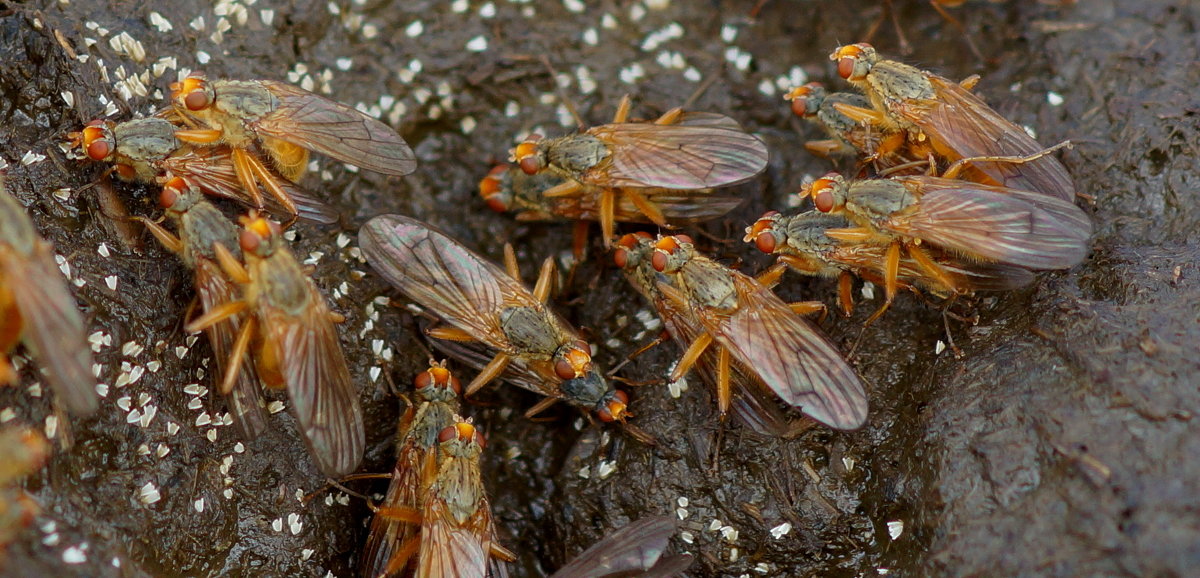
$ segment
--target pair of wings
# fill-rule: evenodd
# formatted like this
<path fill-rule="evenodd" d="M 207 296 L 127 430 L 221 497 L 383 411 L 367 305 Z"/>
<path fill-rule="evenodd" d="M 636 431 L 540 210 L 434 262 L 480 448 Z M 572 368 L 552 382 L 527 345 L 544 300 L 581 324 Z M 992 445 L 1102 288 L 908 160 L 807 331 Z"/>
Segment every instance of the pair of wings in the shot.
<path fill-rule="evenodd" d="M 33 236 L 31 224 L 27 231 L 19 231 L 6 221 L 24 217 L 24 209 L 4 191 L 0 189 L 0 211 L 10 211 L 0 220 L 0 282 L 10 294 L 23 323 L 22 338 L 37 360 L 49 383 L 62 403 L 74 415 L 89 415 L 98 409 L 98 399 L 94 387 L 96 380 L 92 373 L 93 362 L 86 336 L 84 321 L 53 259 L 53 252 L 48 244 Z M 12 238 L 13 234 L 25 234 L 30 236 L 23 238 Z"/>
<path fill-rule="evenodd" d="M 383 123 L 355 109 L 286 83 L 268 80 L 258 80 L 279 102 L 277 109 L 254 122 L 253 127 L 257 133 L 292 143 L 347 163 L 383 174 L 401 176 L 413 172 L 417 165 L 414 153 L 397 132 Z M 213 88 L 219 92 L 219 83 Z"/>
<path fill-rule="evenodd" d="M 692 556 L 686 554 L 662 558 L 670 538 L 678 528 L 675 520 L 667 515 L 640 519 L 614 531 L 603 539 L 577 556 L 570 562 L 553 574 L 550 578 L 616 578 L 620 577 L 663 578 L 678 576 L 692 564 Z"/>
<path fill-rule="evenodd" d="M 360 403 L 341 348 L 338 335 L 322 297 L 311 281 L 306 278 L 298 281 L 305 283 L 309 292 L 309 304 L 297 313 L 288 312 L 266 303 L 259 303 L 257 315 L 263 348 L 270 348 L 288 389 L 290 405 L 306 444 L 322 472 L 331 477 L 341 477 L 356 470 L 364 454 L 365 436 Z"/>
<path fill-rule="evenodd" d="M 605 162 L 589 171 L 580 180 L 585 183 L 613 187 L 659 187 L 671 189 L 694 189 L 734 185 L 750 180 L 765 170 L 769 155 L 765 143 L 757 137 L 748 133 L 733 119 L 716 113 L 689 112 L 683 114 L 675 124 L 659 124 L 639 122 L 614 123 L 591 128 L 586 132 L 608 145 L 611 154 Z"/>
<path fill-rule="evenodd" d="M 733 392 L 731 408 L 734 415 L 744 424 L 760 434 L 774 437 L 791 438 L 810 428 L 811 421 L 790 414 L 778 405 L 774 395 L 754 373 L 736 362 L 731 368 L 730 382 Z M 630 251 L 641 251 L 643 255 L 634 263 L 631 259 L 625 270 L 627 279 L 643 296 L 653 304 L 671 337 L 684 349 L 705 331 L 688 306 L 671 300 L 662 294 L 657 283 L 670 283 L 669 278 L 653 270 L 648 259 L 647 243 L 643 243 Z M 699 373 L 704 381 L 714 388 L 718 382 L 717 352 L 709 348 L 695 363 L 693 370 Z"/>
<path fill-rule="evenodd" d="M 686 292 L 667 285 L 658 285 L 665 295 L 678 301 L 686 298 L 707 332 L 722 346 L 729 350 L 734 360 L 755 371 L 764 383 L 784 401 L 820 422 L 836 429 L 850 430 L 859 428 L 866 420 L 868 406 L 864 387 L 859 378 L 827 337 L 795 313 L 769 289 L 754 279 L 697 256 L 679 271 L 687 288 L 688 267 L 721 267 L 731 278 L 736 291 L 737 306 L 731 311 L 719 311 L 695 301 Z"/>
<path fill-rule="evenodd" d="M 1045 149 L 1017 125 L 1000 115 L 977 96 L 959 84 L 942 77 L 925 73 L 937 97 L 929 101 L 921 101 L 897 107 L 898 113 L 921 129 L 939 151 L 952 161 L 964 158 L 991 156 L 1025 157 L 1037 154 Z M 1073 201 L 1076 193 L 1073 181 L 1060 161 L 1048 155 L 1024 163 L 992 162 L 974 163 L 974 167 L 989 177 L 995 184 L 1013 189 L 1034 191 L 1069 202 Z"/>
<path fill-rule="evenodd" d="M 1069 268 L 1079 263 L 1086 257 L 1092 226 L 1085 213 L 1072 203 L 1049 195 L 936 177 L 911 176 L 896 178 L 921 196 L 913 211 L 889 219 L 885 227 L 894 232 L 920 238 L 950 250 L 1030 269 L 1052 269 Z"/>

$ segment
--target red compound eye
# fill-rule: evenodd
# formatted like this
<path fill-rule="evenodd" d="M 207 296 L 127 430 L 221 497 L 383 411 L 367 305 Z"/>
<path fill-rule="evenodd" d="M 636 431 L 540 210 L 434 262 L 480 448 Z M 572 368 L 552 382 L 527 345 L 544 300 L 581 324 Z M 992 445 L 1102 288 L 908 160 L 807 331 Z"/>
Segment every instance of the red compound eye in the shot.
<path fill-rule="evenodd" d="M 823 189 L 814 193 L 813 198 L 814 203 L 817 209 L 822 212 L 827 213 L 833 210 L 835 204 L 833 195 L 830 189 Z"/>
<path fill-rule="evenodd" d="M 761 251 L 768 254 L 775 252 L 777 241 L 773 233 L 769 231 L 763 231 L 756 237 L 755 242 L 756 247 Z"/>
<path fill-rule="evenodd" d="M 613 399 L 609 400 L 605 406 L 597 411 L 597 416 L 601 421 L 608 422 L 621 420 L 630 415 L 627 409 L 629 399 L 627 394 L 623 391 L 619 390 L 614 390 Z"/>

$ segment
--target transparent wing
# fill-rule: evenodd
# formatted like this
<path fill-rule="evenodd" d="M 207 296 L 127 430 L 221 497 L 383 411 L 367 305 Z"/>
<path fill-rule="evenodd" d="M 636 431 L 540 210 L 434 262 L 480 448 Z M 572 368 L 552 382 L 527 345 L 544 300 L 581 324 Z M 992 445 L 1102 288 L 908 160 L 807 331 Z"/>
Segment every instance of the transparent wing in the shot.
<path fill-rule="evenodd" d="M 658 125 L 646 123 L 619 123 L 592 128 L 587 132 L 609 144 L 612 152 L 610 159 L 585 175 L 585 180 L 604 186 L 656 187 L 674 189 L 693 189 L 731 185 L 749 180 L 765 170 L 768 154 L 765 144 L 754 135 L 720 125 L 691 124 L 675 125 Z"/>
<path fill-rule="evenodd" d="M 754 368 L 764 383 L 786 402 L 815 419 L 833 428 L 847 430 L 858 428 L 866 421 L 868 406 L 864 388 L 857 375 L 830 341 L 814 327 L 796 314 L 771 291 L 753 279 L 731 270 L 738 293 L 738 308 L 730 314 L 724 314 L 701 310 L 698 317 L 720 345 L 728 348 L 734 359 L 749 368 Z"/>
<path fill-rule="evenodd" d="M 192 148 L 174 154 L 163 161 L 161 167 L 168 175 L 187 178 L 209 195 L 232 200 L 249 207 L 256 208 L 250 194 L 243 189 L 237 177 L 228 146 L 203 148 Z M 296 206 L 299 218 L 316 223 L 326 224 L 338 222 L 338 215 L 334 209 L 316 197 L 314 193 L 276 174 L 276 181 Z M 263 191 L 261 195 L 265 210 L 281 220 L 289 220 L 292 216 L 273 196 Z"/>
<path fill-rule="evenodd" d="M 362 227 L 359 237 L 360 245 L 368 261 L 383 277 L 418 304 L 454 326 L 464 330 L 495 348 L 508 349 L 509 345 L 500 325 L 500 311 L 509 306 L 541 307 L 529 291 L 497 266 L 483 259 L 441 232 L 420 221 L 399 215 L 383 215 L 370 220 Z"/>
<path fill-rule="evenodd" d="M 985 156 L 1031 156 L 1045 149 L 1020 127 L 1000 115 L 977 96 L 957 83 L 935 75 L 927 75 L 937 95 L 937 99 L 923 106 L 907 110 L 906 116 L 924 132 L 939 149 L 945 148 L 954 153 L 951 159 Z M 1001 186 L 1038 192 L 1070 202 L 1075 198 L 1075 187 L 1073 181 L 1060 161 L 1050 155 L 1021 164 L 1005 163 L 978 163 L 973 165 Z"/>
<path fill-rule="evenodd" d="M 257 132 L 292 143 L 359 167 L 385 174 L 402 176 L 413 172 L 417 165 L 414 153 L 396 131 L 385 124 L 355 109 L 285 83 L 259 80 L 280 102 L 277 110 L 257 121 L 255 128 Z"/>
<path fill-rule="evenodd" d="M 427 503 L 421 535 L 420 559 L 417 576 L 424 578 L 485 578 L 488 573 L 488 563 L 490 543 L 490 515 L 486 501 L 463 526 L 455 525 L 449 506 L 440 497 L 432 497 Z"/>
<path fill-rule="evenodd" d="M 888 227 L 897 232 L 915 236 L 953 251 L 958 251 L 1013 265 L 1035 269 L 1069 268 L 1081 262 L 1087 254 L 1091 225 L 1086 215 L 1071 203 L 1041 194 L 996 187 L 976 186 L 966 182 L 941 179 L 921 178 L 917 181 L 923 194 L 914 211 L 891 218 Z"/>
<path fill-rule="evenodd" d="M 352 473 L 361 461 L 365 445 L 363 420 L 357 391 L 352 382 L 335 328 L 319 293 L 310 281 L 311 304 L 297 317 L 267 305 L 262 306 L 259 316 L 264 346 L 272 348 L 286 383 L 291 407 L 307 445 L 322 471 L 333 478 Z"/>
<path fill-rule="evenodd" d="M 93 362 L 90 348 L 86 341 L 86 328 L 75 302 L 55 264 L 50 246 L 37 239 L 28 239 L 32 244 L 32 252 L 26 253 L 20 252 L 0 238 L 0 279 L 5 283 L 24 322 L 22 338 L 34 355 L 56 395 L 71 413 L 77 415 L 89 415 L 98 408 L 94 377 L 91 370 Z"/>
<path fill-rule="evenodd" d="M 653 568 L 664 552 L 671 536 L 675 533 L 677 526 L 673 518 L 666 516 L 642 518 L 616 530 L 580 554 L 554 574 L 551 578 L 601 578 L 617 576 L 642 576 L 644 572 Z"/>
<path fill-rule="evenodd" d="M 216 375 L 223 376 L 229 363 L 240 363 L 240 369 L 232 390 L 224 396 L 228 410 L 234 416 L 235 422 L 243 439 L 250 440 L 261 434 L 268 426 L 264 400 L 261 394 L 258 375 L 250 355 L 245 355 L 239 360 L 231 360 L 230 355 L 244 319 L 242 315 L 237 315 L 219 323 L 209 326 L 205 331 L 213 351 L 217 367 Z M 204 311 L 208 312 L 221 305 L 238 301 L 240 297 L 238 290 L 226 280 L 217 263 L 199 256 L 195 261 L 194 282 Z"/>

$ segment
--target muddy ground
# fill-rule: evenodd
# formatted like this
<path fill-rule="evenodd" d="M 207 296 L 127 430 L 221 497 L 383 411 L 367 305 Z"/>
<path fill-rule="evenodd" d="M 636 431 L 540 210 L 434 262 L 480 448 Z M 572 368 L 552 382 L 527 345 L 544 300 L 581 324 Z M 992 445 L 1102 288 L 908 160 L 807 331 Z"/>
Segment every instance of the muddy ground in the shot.
<path fill-rule="evenodd" d="M 789 116 L 780 88 L 808 78 L 839 86 L 826 55 L 839 43 L 861 40 L 882 12 L 876 2 L 762 2 L 682 2 L 390 2 L 382 1 L 0 2 L 0 157 L 8 164 L 9 186 L 67 262 L 97 347 L 107 393 L 96 418 L 60 423 L 54 433 L 60 451 L 26 485 L 43 512 L 8 548 L 7 576 L 350 576 L 370 518 L 366 502 L 333 489 L 301 502 L 324 485 L 284 411 L 272 416 L 273 432 L 244 443 L 224 425 L 219 398 L 186 385 L 211 386 L 211 351 L 180 329 L 193 294 L 185 267 L 144 234 L 139 250 L 123 246 L 97 202 L 102 167 L 69 161 L 58 146 L 68 132 L 98 115 L 121 119 L 154 111 L 181 69 L 204 69 L 213 77 L 289 79 L 380 114 L 411 142 L 423 165 L 413 176 L 389 179 L 326 161 L 307 184 L 326 193 L 343 217 L 340 227 L 297 226 L 296 252 L 315 257 L 317 281 L 347 319 L 341 336 L 365 405 L 369 447 L 362 471 L 388 472 L 399 402 L 388 382 L 403 390 L 429 354 L 410 313 L 374 301 L 397 296 L 356 257 L 356 228 L 373 214 L 396 212 L 427 219 L 494 259 L 512 241 L 530 278 L 542 258 L 570 251 L 569 225 L 521 224 L 486 210 L 476 197 L 476 182 L 518 137 L 535 128 L 551 134 L 566 132 L 553 80 L 535 57 L 547 54 L 588 123 L 603 123 L 625 92 L 636 97 L 635 116 L 648 117 L 684 102 L 704 81 L 714 80 L 693 108 L 729 113 L 767 140 L 773 155 L 768 172 L 739 191 L 748 201 L 726 219 L 692 229 L 714 253 L 753 272 L 767 263 L 736 238 L 764 209 L 782 208 L 801 180 L 831 167 L 800 146 L 816 132 Z M 1043 144 L 1071 138 L 1077 146 L 1062 157 L 1090 204 L 1097 231 L 1090 260 L 1069 272 L 1045 274 L 1032 289 L 981 299 L 977 326 L 949 325 L 962 357 L 936 350 L 945 336 L 940 311 L 905 295 L 882 320 L 863 331 L 871 306 L 824 324 L 869 384 L 872 416 L 858 433 L 836 433 L 820 428 L 787 442 L 718 423 L 708 389 L 696 383 L 676 399 L 660 384 L 635 390 L 636 423 L 663 442 L 652 449 L 561 406 L 532 422 L 520 416 L 538 397 L 510 386 L 490 388 L 468 409 L 491 440 L 484 467 L 503 542 L 521 555 L 513 574 L 541 577 L 615 527 L 648 514 L 675 512 L 684 519 L 671 548 L 699 555 L 690 576 L 823 575 L 1183 575 L 1200 563 L 1200 451 L 1192 418 L 1200 409 L 1200 316 L 1197 298 L 1200 210 L 1197 135 L 1200 8 L 1186 3 L 1089 0 L 1069 8 L 1038 2 L 971 3 L 954 10 L 986 58 L 974 57 L 959 33 L 924 2 L 896 2 L 896 17 L 913 48 L 906 59 L 951 77 L 983 74 L 978 91 L 999 111 L 1036 131 Z M 649 338 L 634 314 L 648 308 L 596 250 L 555 300 L 560 310 L 592 334 L 600 361 L 611 367 Z M 0 393 L 0 419 L 45 428 L 54 406 L 27 364 L 20 387 Z M 651 351 L 621 372 L 632 381 L 660 379 L 678 350 L 668 345 Z M 134 214 L 157 216 L 154 190 L 118 182 L 114 190 Z M 780 289 L 789 298 L 834 299 L 832 284 L 789 277 Z M 898 57 L 901 46 L 888 19 L 873 39 L 881 52 Z M 351 482 L 356 491 L 378 495 L 387 482 Z"/>

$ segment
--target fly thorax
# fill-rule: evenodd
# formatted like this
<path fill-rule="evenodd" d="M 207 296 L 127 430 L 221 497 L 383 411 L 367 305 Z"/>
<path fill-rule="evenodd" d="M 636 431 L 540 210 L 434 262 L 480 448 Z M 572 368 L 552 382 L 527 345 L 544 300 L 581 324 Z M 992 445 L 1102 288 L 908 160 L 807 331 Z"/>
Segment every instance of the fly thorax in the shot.
<path fill-rule="evenodd" d="M 906 64 L 894 61 L 880 61 L 873 68 L 871 74 L 871 82 L 874 88 L 888 99 L 900 101 L 919 99 L 933 99 L 936 95 L 931 84 L 921 70 Z"/>
<path fill-rule="evenodd" d="M 500 313 L 501 329 L 516 351 L 534 352 L 549 357 L 561 345 L 552 329 L 553 324 L 545 310 L 538 307 L 519 307 L 508 307 Z"/>
<path fill-rule="evenodd" d="M 217 113 L 209 116 L 212 122 L 219 124 L 224 133 L 224 139 L 232 145 L 243 146 L 253 140 L 254 135 L 248 131 L 246 125 L 251 124 L 274 111 L 278 105 L 278 100 L 260 83 L 237 81 L 227 81 L 214 88 L 216 92 L 216 98 L 213 107 Z"/>
<path fill-rule="evenodd" d="M 876 219 L 885 218 L 911 205 L 912 199 L 906 188 L 899 182 L 887 179 L 874 179 L 854 182 L 848 188 L 846 204 L 851 212 L 870 219 Z"/>
<path fill-rule="evenodd" d="M 731 311 L 737 307 L 737 296 L 732 273 L 722 266 L 712 261 L 694 259 L 681 269 L 681 275 L 680 279 L 696 304 L 706 308 L 722 311 Z"/>
<path fill-rule="evenodd" d="M 609 148 L 602 141 L 587 133 L 581 133 L 546 142 L 543 149 L 547 151 L 547 159 L 550 164 L 573 175 L 588 171 L 605 160 L 610 154 Z"/>
<path fill-rule="evenodd" d="M 272 305 L 298 315 L 307 307 L 312 296 L 309 286 L 311 282 L 291 255 L 282 251 L 277 252 L 263 259 L 258 270 L 259 274 L 255 280 L 262 288 L 261 298 L 266 300 Z"/>
<path fill-rule="evenodd" d="M 117 155 L 135 167 L 141 176 L 142 171 L 137 164 L 155 163 L 165 159 L 178 148 L 179 144 L 174 135 L 177 128 L 168 121 L 154 118 L 115 124 L 112 137 L 117 144 Z"/>

